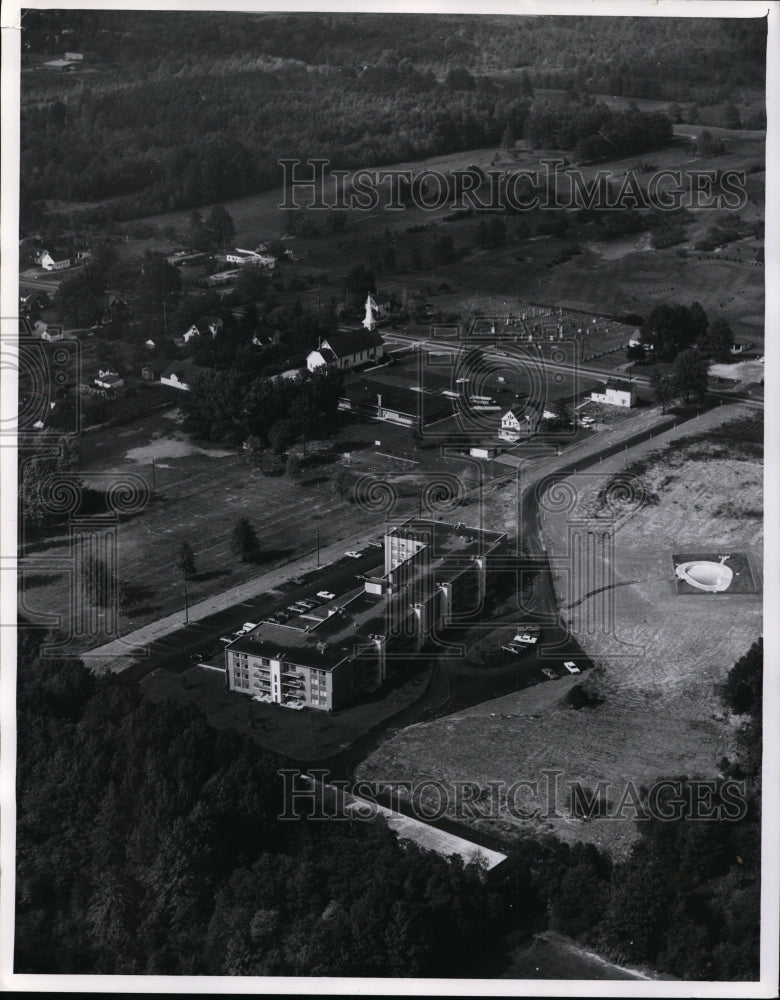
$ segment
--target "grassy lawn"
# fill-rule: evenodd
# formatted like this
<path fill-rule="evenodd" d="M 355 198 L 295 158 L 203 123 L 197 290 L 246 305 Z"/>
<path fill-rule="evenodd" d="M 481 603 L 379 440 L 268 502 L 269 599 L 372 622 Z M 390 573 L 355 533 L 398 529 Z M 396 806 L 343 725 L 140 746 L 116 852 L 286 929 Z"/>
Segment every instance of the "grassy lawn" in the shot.
<path fill-rule="evenodd" d="M 463 506 L 465 521 L 472 515 L 472 502 L 458 491 L 458 475 L 468 462 L 442 458 L 436 450 L 414 452 L 408 429 L 372 421 L 361 422 L 346 414 L 339 420 L 332 440 L 310 443 L 299 475 L 265 475 L 251 468 L 244 453 L 192 440 L 180 429 L 181 412 L 168 410 L 118 428 L 97 429 L 81 438 L 82 472 L 95 489 L 106 489 L 126 472 L 142 477 L 149 485 L 152 497 L 143 511 L 121 518 L 117 526 L 117 572 L 127 596 L 119 611 L 119 635 L 181 609 L 184 597 L 176 557 L 180 542 L 187 540 L 194 548 L 197 574 L 187 585 L 190 605 L 259 576 L 263 572 L 312 551 L 318 532 L 321 548 L 364 529 L 382 531 L 386 516 L 398 520 L 436 502 L 436 512 L 448 514 Z M 73 609 L 71 575 L 62 567 L 71 552 L 68 526 L 26 543 L 20 587 L 22 605 L 33 622 L 53 613 L 60 616 L 61 627 L 68 630 Z M 239 517 L 247 516 L 259 535 L 261 550 L 259 563 L 241 563 L 231 551 L 231 530 Z M 390 508 L 377 508 L 361 493 L 359 502 L 354 488 L 363 476 L 390 484 L 395 498 Z M 352 472 L 352 484 L 343 498 L 337 496 L 330 481 L 335 471 L 344 467 Z M 435 499 L 425 490 L 441 482 L 450 500 Z M 83 648 L 100 645 L 112 636 L 98 633 L 83 642 Z"/>

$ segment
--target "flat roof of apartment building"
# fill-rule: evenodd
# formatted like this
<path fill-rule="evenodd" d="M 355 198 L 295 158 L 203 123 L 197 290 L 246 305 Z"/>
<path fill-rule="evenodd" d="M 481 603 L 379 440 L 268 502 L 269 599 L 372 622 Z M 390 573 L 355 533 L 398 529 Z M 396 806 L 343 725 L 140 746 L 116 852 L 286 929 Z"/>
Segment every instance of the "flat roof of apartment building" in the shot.
<path fill-rule="evenodd" d="M 365 584 L 345 591 L 324 603 L 290 618 L 282 624 L 266 621 L 233 641 L 227 648 L 237 652 L 277 659 L 287 656 L 292 663 L 328 671 L 350 656 L 356 656 L 363 646 L 370 654 L 372 639 L 387 636 L 409 605 L 405 594 L 426 576 L 433 575 L 436 583 L 443 583 L 456 578 L 472 563 L 473 557 L 490 552 L 505 537 L 504 533 L 424 518 L 412 518 L 387 532 L 389 537 L 408 538 L 426 542 L 425 547 L 408 559 L 408 570 L 392 591 L 376 594 L 367 591 Z M 378 583 L 387 582 L 383 562 L 365 573 L 362 579 Z"/>

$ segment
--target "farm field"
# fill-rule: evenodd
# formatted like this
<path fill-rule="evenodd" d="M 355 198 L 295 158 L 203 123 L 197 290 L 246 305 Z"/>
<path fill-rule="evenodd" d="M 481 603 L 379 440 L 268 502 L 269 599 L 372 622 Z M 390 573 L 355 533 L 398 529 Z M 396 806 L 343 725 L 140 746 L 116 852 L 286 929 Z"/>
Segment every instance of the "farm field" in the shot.
<path fill-rule="evenodd" d="M 555 496 L 569 498 L 565 513 L 547 512 L 542 523 L 549 557 L 561 567 L 555 578 L 562 613 L 576 639 L 597 667 L 584 678 L 566 676 L 403 731 L 368 757 L 358 776 L 381 781 L 381 775 L 475 781 L 484 788 L 489 781 L 543 781 L 544 772 L 560 771 L 561 789 L 570 781 L 594 790 L 602 780 L 611 783 L 608 800 L 614 807 L 627 782 L 649 785 L 660 776 L 683 774 L 713 777 L 719 759 L 729 752 L 732 733 L 714 687 L 763 630 L 761 594 L 677 595 L 670 556 L 676 552 L 747 552 L 754 578 L 760 579 L 762 527 L 754 512 L 761 509 L 762 471 L 756 453 L 718 427 L 746 414 L 737 404 L 709 412 L 693 425 L 672 432 L 627 454 L 634 467 L 634 498 L 644 493 L 646 502 L 620 507 L 623 485 L 612 494 L 622 512 L 616 521 L 614 549 L 592 549 L 591 561 L 569 573 L 568 526 L 576 522 L 600 536 L 605 527 L 602 488 L 625 468 L 626 458 L 618 455 L 604 462 L 597 472 L 570 477 Z M 565 840 L 591 842 L 620 857 L 636 835 L 633 819 L 582 822 L 566 815 L 565 793 L 561 792 L 561 816 L 521 819 L 503 810 L 499 819 L 470 819 L 477 826 L 511 839 L 530 829 L 548 831 Z M 569 690 L 580 684 L 593 695 L 593 705 L 575 710 L 563 700 Z M 504 512 L 500 496 L 491 494 L 496 513 L 485 515 L 496 525 Z"/>

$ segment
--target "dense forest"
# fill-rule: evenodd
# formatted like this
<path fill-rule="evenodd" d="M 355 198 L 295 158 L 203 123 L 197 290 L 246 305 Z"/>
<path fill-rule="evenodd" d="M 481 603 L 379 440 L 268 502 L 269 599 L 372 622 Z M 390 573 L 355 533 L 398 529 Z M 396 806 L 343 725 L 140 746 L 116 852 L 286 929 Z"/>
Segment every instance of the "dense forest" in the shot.
<path fill-rule="evenodd" d="M 715 104 L 752 101 L 763 86 L 765 23 L 759 19 L 738 21 L 607 18 L 390 17 L 371 15 L 250 15 L 100 11 L 30 11 L 25 17 L 21 165 L 23 222 L 35 224 L 35 203 L 42 199 L 88 201 L 111 199 L 114 218 L 129 218 L 212 202 L 280 186 L 279 157 L 326 156 L 336 168 L 377 165 L 496 144 L 509 132 L 592 159 L 608 151 L 601 134 L 607 110 L 588 95 L 605 93 Z M 631 138 L 616 147 L 633 153 L 667 140 L 668 122 L 656 113 L 652 121 L 612 122 L 609 130 Z M 65 76 L 35 69 L 35 61 L 67 49 L 84 49 L 84 71 Z M 560 90 L 555 100 L 533 101 L 535 87 Z M 566 120 L 553 129 L 548 115 Z"/>
<path fill-rule="evenodd" d="M 758 643 L 734 666 L 721 690 L 725 706 L 741 720 L 733 757 L 719 762 L 719 775 L 747 782 L 748 814 L 734 822 L 639 820 L 640 837 L 627 861 L 614 862 L 590 846 L 567 846 L 551 839 L 524 838 L 511 848 L 511 860 L 487 879 L 478 866 L 444 859 L 399 841 L 380 822 L 282 822 L 281 762 L 239 734 L 210 728 L 196 709 L 147 702 L 136 687 L 115 675 L 94 677 L 80 662 L 39 656 L 40 632 L 23 626 L 19 629 L 17 790 L 16 972 L 24 973 L 431 976 L 488 976 L 500 973 L 506 948 L 547 927 L 573 936 L 619 961 L 645 963 L 686 979 L 754 979 L 758 973 L 762 649 Z"/>

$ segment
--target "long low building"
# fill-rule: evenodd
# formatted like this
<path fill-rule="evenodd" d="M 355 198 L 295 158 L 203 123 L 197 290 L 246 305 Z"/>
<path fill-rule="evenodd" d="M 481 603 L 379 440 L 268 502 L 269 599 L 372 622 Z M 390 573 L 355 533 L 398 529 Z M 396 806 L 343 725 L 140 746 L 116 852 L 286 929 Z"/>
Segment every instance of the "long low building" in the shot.
<path fill-rule="evenodd" d="M 362 379 L 345 385 L 338 403 L 339 409 L 352 412 L 375 419 L 407 426 L 423 425 L 451 416 L 456 411 L 452 398 L 440 392 L 423 392 L 410 386 L 402 386 L 372 379 Z"/>
<path fill-rule="evenodd" d="M 503 533 L 414 517 L 385 534 L 383 563 L 363 577 L 363 584 L 283 623 L 263 622 L 225 647 L 227 688 L 275 704 L 330 710 L 341 708 L 378 689 L 393 674 L 434 643 L 450 625 L 480 612 L 485 594 L 490 556 L 503 550 L 507 537 Z"/>

